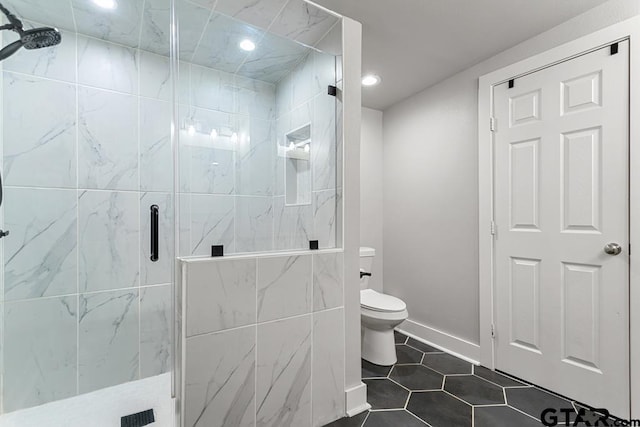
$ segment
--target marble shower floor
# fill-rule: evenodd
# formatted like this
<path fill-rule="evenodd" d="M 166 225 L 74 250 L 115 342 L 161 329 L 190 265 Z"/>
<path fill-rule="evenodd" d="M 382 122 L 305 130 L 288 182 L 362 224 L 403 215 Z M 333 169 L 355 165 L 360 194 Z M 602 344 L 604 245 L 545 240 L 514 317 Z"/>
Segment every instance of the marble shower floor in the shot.
<path fill-rule="evenodd" d="M 398 362 L 394 366 L 381 367 L 362 360 L 362 379 L 367 384 L 368 402 L 373 406 L 371 410 L 350 418 L 343 418 L 324 427 L 541 427 L 540 415 L 544 408 L 581 408 L 577 402 L 562 398 L 530 385 L 470 363 L 396 332 L 396 346 Z M 584 420 L 592 423 L 578 425 L 592 425 L 600 417 L 596 414 L 588 412 Z"/>

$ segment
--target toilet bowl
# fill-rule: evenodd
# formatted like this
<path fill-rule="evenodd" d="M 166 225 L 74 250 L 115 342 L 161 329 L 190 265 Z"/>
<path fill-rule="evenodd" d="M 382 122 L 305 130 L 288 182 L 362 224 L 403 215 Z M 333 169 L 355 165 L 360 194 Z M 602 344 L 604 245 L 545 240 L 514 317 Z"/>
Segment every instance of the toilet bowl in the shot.
<path fill-rule="evenodd" d="M 375 249 L 363 247 L 360 250 L 361 284 L 360 298 L 361 304 L 361 344 L 362 358 L 371 363 L 386 366 L 395 364 L 397 360 L 394 336 L 393 332 L 395 327 L 405 320 L 408 316 L 406 305 L 401 299 L 369 289 L 369 280 Z"/>

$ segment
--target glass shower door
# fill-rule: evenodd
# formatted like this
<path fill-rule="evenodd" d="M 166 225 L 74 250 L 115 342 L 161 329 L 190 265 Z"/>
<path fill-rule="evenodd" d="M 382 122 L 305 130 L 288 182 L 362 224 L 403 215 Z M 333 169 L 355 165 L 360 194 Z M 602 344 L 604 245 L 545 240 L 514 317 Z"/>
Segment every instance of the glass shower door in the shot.
<path fill-rule="evenodd" d="M 121 407 L 122 394 L 142 395 L 158 393 L 170 403 L 172 290 L 174 261 L 174 180 L 171 132 L 173 101 L 169 52 L 170 0 L 125 1 L 121 0 L 0 0 L 28 28 L 46 26 L 59 28 L 63 40 L 55 47 L 33 50 L 22 49 L 1 62 L 2 172 L 3 183 L 2 228 L 11 233 L 0 241 L 2 252 L 0 298 L 0 423 L 9 416 L 20 427 L 19 411 L 40 412 L 47 425 L 55 425 L 66 410 L 55 403 L 63 399 L 77 399 L 85 411 L 100 413 L 96 408 Z M 17 40 L 16 32 L 2 31 L 2 46 Z M 130 392 L 141 386 L 145 392 Z"/>

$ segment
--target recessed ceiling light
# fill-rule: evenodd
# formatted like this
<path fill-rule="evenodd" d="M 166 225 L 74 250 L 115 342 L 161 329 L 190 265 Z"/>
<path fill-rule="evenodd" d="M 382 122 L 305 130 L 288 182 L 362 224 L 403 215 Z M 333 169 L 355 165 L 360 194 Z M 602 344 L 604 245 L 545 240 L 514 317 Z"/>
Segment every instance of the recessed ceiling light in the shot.
<path fill-rule="evenodd" d="M 242 50 L 250 52 L 251 51 L 255 50 L 256 46 L 254 42 L 248 39 L 244 39 L 246 40 L 241 41 L 240 45 L 239 45 Z"/>
<path fill-rule="evenodd" d="M 116 0 L 92 0 L 94 4 L 102 8 L 107 9 L 113 10 L 117 7 L 117 3 Z"/>
<path fill-rule="evenodd" d="M 371 74 L 363 76 L 362 81 L 362 85 L 365 86 L 374 86 L 380 83 L 381 79 L 379 76 Z"/>

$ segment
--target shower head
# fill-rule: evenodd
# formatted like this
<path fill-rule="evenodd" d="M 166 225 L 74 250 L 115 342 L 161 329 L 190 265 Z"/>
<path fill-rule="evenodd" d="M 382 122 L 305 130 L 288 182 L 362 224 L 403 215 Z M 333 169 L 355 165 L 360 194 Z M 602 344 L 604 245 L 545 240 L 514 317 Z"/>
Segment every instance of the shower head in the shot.
<path fill-rule="evenodd" d="M 42 28 L 38 28 L 27 30 L 25 30 L 21 36 L 21 41 L 25 49 L 29 50 L 50 47 L 57 45 L 61 42 L 61 34 L 56 28 L 44 27 Z"/>
<path fill-rule="evenodd" d="M 59 31 L 53 28 L 45 27 L 27 30 L 14 30 L 20 34 L 20 39 L 0 49 L 0 62 L 17 52 L 20 48 L 24 47 L 26 49 L 30 50 L 54 46 L 61 42 L 61 35 Z"/>
<path fill-rule="evenodd" d="M 15 53 L 22 47 L 29 50 L 43 48 L 58 45 L 61 41 L 61 33 L 55 28 L 46 27 L 24 30 L 22 22 L 0 3 L 0 11 L 4 13 L 10 23 L 6 25 L 0 26 L 0 30 L 11 30 L 17 33 L 20 37 L 20 39 L 0 49 L 0 61 L 4 60 Z"/>

